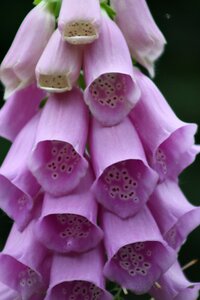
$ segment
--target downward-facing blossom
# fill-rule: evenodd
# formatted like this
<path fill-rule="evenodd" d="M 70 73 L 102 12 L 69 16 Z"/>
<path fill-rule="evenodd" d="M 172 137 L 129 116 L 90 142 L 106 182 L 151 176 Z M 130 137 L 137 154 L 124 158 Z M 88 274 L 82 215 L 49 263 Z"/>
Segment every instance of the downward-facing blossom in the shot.
<path fill-rule="evenodd" d="M 186 123 L 177 118 L 177 117 L 168 104 L 159 90 L 150 79 L 137 70 L 136 73 L 137 82 L 141 90 L 141 98 L 138 104 L 131 113 L 131 118 L 135 127 L 136 128 L 144 146 L 150 165 L 158 172 L 161 181 L 167 178 L 175 179 L 186 167 L 194 161 L 196 155 L 200 150 L 194 146 L 194 135 L 197 129 L 197 125 Z"/>
<path fill-rule="evenodd" d="M 129 47 L 132 56 L 142 65 L 147 69 L 151 76 L 154 76 L 154 62 L 163 52 L 166 41 L 163 35 L 153 19 L 149 9 L 145 0 L 111 0 L 111 4 L 114 9 L 116 13 L 116 22 L 122 31 L 125 37 Z"/>
<path fill-rule="evenodd" d="M 127 115 L 137 102 L 139 100 L 140 94 L 133 72 L 131 59 L 126 42 L 122 34 L 116 24 L 105 15 L 103 18 L 101 31 L 99 39 L 84 49 L 84 74 L 87 87 L 86 88 L 84 94 L 84 98 L 92 113 L 99 121 L 105 125 L 111 126 L 116 124 L 123 120 L 126 115 Z"/>
<path fill-rule="evenodd" d="M 108 260 L 104 268 L 104 273 L 106 277 L 113 281 L 115 281 L 121 285 L 137 294 L 146 293 L 157 279 L 170 267 L 175 260 L 176 256 L 175 253 L 162 238 L 159 230 L 149 210 L 145 206 L 136 216 L 125 219 L 122 219 L 115 215 L 107 211 L 104 211 L 102 217 L 102 225 L 105 236 L 105 245 L 108 257 Z"/>
<path fill-rule="evenodd" d="M 34 177 L 31 173 L 28 168 L 28 162 L 35 139 L 36 130 L 40 116 L 40 111 L 25 125 L 16 138 L 9 151 L 0 169 L 0 207 L 13 219 L 14 219 L 18 226 L 18 228 L 22 229 L 25 227 L 32 217 L 32 211 L 34 204 L 34 199 L 37 195 L 40 189 L 40 186 Z"/>
<path fill-rule="evenodd" d="M 189 233 L 197 227 L 200 223 L 200 207 L 193 206 L 191 203 L 189 203 L 180 189 L 177 183 L 169 180 L 168 180 L 158 185 L 154 192 L 151 196 L 148 202 L 148 205 L 160 229 L 163 236 L 170 246 L 179 251 L 180 246 L 184 243 Z"/>
<path fill-rule="evenodd" d="M 43 296 L 49 281 L 49 270 L 51 259 L 45 247 L 40 244 L 34 237 L 34 222 L 33 222 L 21 233 L 17 230 L 15 225 L 13 226 L 8 239 L 5 246 L 3 250 L 0 254 L 0 281 L 20 294 L 23 300 L 33 299 L 30 297 L 35 294 L 42 294 Z"/>
<path fill-rule="evenodd" d="M 63 92 L 72 89 L 76 82 L 79 77 L 81 67 L 82 63 L 82 49 L 71 45 L 62 40 L 61 35 L 58 29 L 53 33 L 47 45 L 40 58 L 36 67 L 36 74 L 38 86 L 43 89 L 52 92 Z"/>
<path fill-rule="evenodd" d="M 91 251 L 78 255 L 65 256 L 57 255 L 54 256 L 51 271 L 50 285 L 45 300 L 66 300 L 64 299 L 73 300 L 87 299 L 102 300 L 112 300 L 112 296 L 105 290 L 105 286 L 104 279 L 102 274 L 104 262 L 104 253 L 102 247 L 98 247 Z"/>
<path fill-rule="evenodd" d="M 177 262 L 159 279 L 158 284 L 159 282 L 159 287 L 155 286 L 151 288 L 150 293 L 157 300 L 197 300 L 197 299 L 199 295 L 200 287 L 200 283 L 193 283 L 187 280 L 178 262 Z"/>
<path fill-rule="evenodd" d="M 46 194 L 44 199 L 42 213 L 35 227 L 35 233 L 42 243 L 48 248 L 57 252 L 66 253 L 76 252 L 78 253 L 87 251 L 97 246 L 103 236 L 102 230 L 96 225 L 97 221 L 97 204 L 90 190 L 91 185 L 93 181 L 93 175 L 90 168 L 85 177 L 81 181 L 76 189 L 70 195 L 56 198 Z"/>
<path fill-rule="evenodd" d="M 62 35 L 63 39 L 69 43 L 74 44 L 87 44 L 92 42 L 98 38 L 101 25 L 101 14 L 99 0 L 63 0 L 62 3 L 58 21 L 58 27 Z"/>
<path fill-rule="evenodd" d="M 4 98 L 6 99 L 15 91 L 27 86 L 34 81 L 35 69 L 36 64 L 40 57 L 54 29 L 55 25 L 55 19 L 53 15 L 49 12 L 46 1 L 42 1 L 42 2 L 31 10 L 24 20 L 19 29 L 12 44 L 1 65 L 0 72 L 0 78 L 5 86 L 5 93 Z"/>
<path fill-rule="evenodd" d="M 52 94 L 44 107 L 39 123 L 36 135 L 36 142 L 29 161 L 29 167 L 32 172 L 45 191 L 56 196 L 65 195 L 74 189 L 78 184 L 80 180 L 86 173 L 88 164 L 86 160 L 83 156 L 85 150 L 88 128 L 88 112 L 84 103 L 81 91 L 77 89 L 73 89 L 72 91 L 60 94 Z"/>
<path fill-rule="evenodd" d="M 154 189 L 158 178 L 156 173 L 148 166 L 142 145 L 136 131 L 127 117 L 124 121 L 117 125 L 112 127 L 104 127 L 97 121 L 94 118 L 91 123 L 90 142 L 90 147 L 92 163 L 97 177 L 93 187 L 94 192 L 97 199 L 103 206 L 112 211 L 123 218 L 136 214 L 143 206 Z"/>
<path fill-rule="evenodd" d="M 20 131 L 31 118 L 39 111 L 39 107 L 41 100 L 45 97 L 45 93 L 41 90 L 36 87 L 35 84 L 33 84 L 21 90 L 16 92 L 11 96 L 8 99 L 0 111 L 0 135 L 9 140 L 14 141 L 17 135 Z"/>

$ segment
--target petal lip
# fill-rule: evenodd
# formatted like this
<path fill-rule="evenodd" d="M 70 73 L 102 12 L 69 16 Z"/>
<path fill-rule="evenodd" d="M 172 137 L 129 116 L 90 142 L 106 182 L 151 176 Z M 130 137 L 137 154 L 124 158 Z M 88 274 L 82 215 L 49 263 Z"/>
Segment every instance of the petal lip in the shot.
<path fill-rule="evenodd" d="M 55 229 L 53 232 L 53 224 L 52 217 L 56 218 L 54 214 L 50 214 L 44 217 L 39 219 L 37 223 L 35 228 L 36 232 L 36 234 L 41 243 L 42 243 L 49 249 L 58 253 L 80 253 L 88 251 L 96 247 L 100 242 L 103 238 L 103 231 L 96 224 L 92 223 L 89 221 L 91 229 L 90 230 L 89 236 L 87 236 L 87 240 L 85 240 L 84 244 L 82 241 L 82 244 L 79 238 L 73 237 L 66 242 L 64 246 L 60 244 L 57 237 L 58 233 Z M 77 218 L 84 217 L 82 215 L 74 214 L 70 214 L 70 216 L 75 215 L 73 216 L 79 217 Z M 44 235 L 49 231 L 48 235 Z M 63 211 L 62 214 L 64 214 Z M 66 212 L 65 215 L 67 215 Z"/>
<path fill-rule="evenodd" d="M 72 144 L 63 142 L 62 140 L 43 140 L 37 144 L 35 148 L 33 148 L 31 157 L 29 161 L 29 167 L 32 173 L 35 177 L 38 182 L 43 188 L 47 192 L 57 197 L 59 196 L 63 196 L 74 190 L 77 186 L 82 178 L 87 174 L 88 163 L 84 156 L 78 153 L 79 162 L 76 166 L 76 168 L 72 173 L 70 181 L 70 177 L 63 185 L 64 178 L 63 176 L 62 181 L 57 180 L 55 185 L 55 180 L 53 176 L 54 173 L 50 174 L 46 167 L 47 163 L 43 154 L 43 149 L 46 149 L 45 145 L 50 142 L 58 143 L 62 143 L 64 145 L 68 145 L 74 149 Z"/>

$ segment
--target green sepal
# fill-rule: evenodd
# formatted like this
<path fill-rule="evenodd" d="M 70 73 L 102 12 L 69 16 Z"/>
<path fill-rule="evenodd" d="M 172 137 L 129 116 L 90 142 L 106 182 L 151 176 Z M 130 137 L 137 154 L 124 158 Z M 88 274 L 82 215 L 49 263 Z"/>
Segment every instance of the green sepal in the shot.
<path fill-rule="evenodd" d="M 79 87 L 83 90 L 85 90 L 86 86 L 83 73 L 81 70 L 79 77 L 78 82 Z"/>
<path fill-rule="evenodd" d="M 50 12 L 57 18 L 59 15 L 60 10 L 61 6 L 61 0 L 35 0 L 34 1 L 33 3 L 35 6 L 39 4 L 43 1 L 45 3 L 46 3 L 47 6 Z"/>
<path fill-rule="evenodd" d="M 46 97 L 42 99 L 39 105 L 40 110 L 41 109 L 45 106 L 48 99 L 48 96 L 46 96 Z"/>
<path fill-rule="evenodd" d="M 103 1 L 102 3 L 101 1 L 101 5 L 100 3 L 102 9 L 105 11 L 106 11 L 107 15 L 112 19 L 114 19 L 116 15 L 116 12 L 108 5 L 107 1 Z"/>
<path fill-rule="evenodd" d="M 61 0 L 45 0 L 47 1 L 49 10 L 53 13 L 56 18 L 60 15 L 59 14 L 61 6 Z"/>

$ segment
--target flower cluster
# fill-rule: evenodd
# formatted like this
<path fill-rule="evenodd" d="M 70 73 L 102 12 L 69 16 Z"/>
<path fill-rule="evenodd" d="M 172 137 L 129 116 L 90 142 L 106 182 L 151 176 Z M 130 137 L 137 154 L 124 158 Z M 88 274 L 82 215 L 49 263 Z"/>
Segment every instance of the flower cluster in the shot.
<path fill-rule="evenodd" d="M 132 63 L 132 58 L 148 70 L 150 75 L 154 76 L 154 62 L 164 51 L 165 39 L 153 20 L 145 0 L 111 0 L 109 5 L 107 1 L 91 0 L 36 0 L 36 5 L 26 17 L 1 65 L 0 76 L 5 88 L 6 102 L 0 112 L 0 135 L 12 141 L 12 145 L 0 169 L 0 206 L 14 222 L 5 246 L 0 255 L 0 300 L 111 300 L 114 296 L 106 290 L 105 279 L 110 280 L 138 295 L 149 292 L 156 300 L 196 300 L 200 284 L 188 282 L 176 257 L 188 234 L 200 224 L 200 208 L 190 204 L 179 188 L 178 175 L 195 160 L 200 148 L 193 140 L 198 126 L 180 121 L 153 82 Z"/>

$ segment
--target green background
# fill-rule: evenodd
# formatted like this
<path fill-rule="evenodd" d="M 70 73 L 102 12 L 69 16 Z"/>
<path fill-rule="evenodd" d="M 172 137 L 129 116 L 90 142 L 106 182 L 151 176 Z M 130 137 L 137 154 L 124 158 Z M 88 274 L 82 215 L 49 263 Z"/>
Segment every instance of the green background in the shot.
<path fill-rule="evenodd" d="M 194 122 L 200 125 L 200 19 L 199 15 L 200 9 L 200 0 L 187 0 L 165 1 L 149 0 L 148 3 L 155 19 L 165 36 L 168 42 L 165 53 L 156 65 L 156 76 L 155 81 L 178 116 L 183 120 L 189 122 Z M 8 49 L 21 22 L 27 13 L 32 7 L 31 1 L 27 0 L 22 0 L 18 1 L 12 0 L 10 1 L 2 1 L 0 5 L 0 60 L 2 60 Z M 186 170 L 180 177 L 180 184 L 183 191 L 193 204 L 200 205 L 200 177 L 199 173 L 200 169 L 200 157 L 198 157 L 195 163 Z M 195 258 L 200 258 L 200 228 L 197 228 L 189 237 L 186 243 L 182 248 L 180 254 L 180 259 L 183 265 Z M 11 225 L 11 222 L 4 213 L 0 210 L 0 247 L 2 247 Z M 200 280 L 200 261 L 194 266 L 186 271 L 187 274 L 190 279 L 196 281 Z M 0 138 L 0 161 L 1 163 L 9 147 L 9 142 Z M 149 296 L 137 296 L 129 295 L 128 299 L 149 299 Z M 0 86 L 0 105 L 2 105 L 3 88 Z M 196 137 L 196 141 L 200 144 L 200 132 Z"/>

